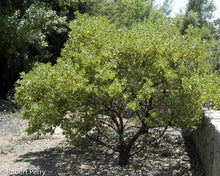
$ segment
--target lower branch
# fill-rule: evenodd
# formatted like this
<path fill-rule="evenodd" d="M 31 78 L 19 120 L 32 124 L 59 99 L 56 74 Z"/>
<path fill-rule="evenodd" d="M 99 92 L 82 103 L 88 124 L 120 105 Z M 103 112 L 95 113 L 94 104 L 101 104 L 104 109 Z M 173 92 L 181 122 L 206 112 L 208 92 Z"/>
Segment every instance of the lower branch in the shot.
<path fill-rule="evenodd" d="M 128 154 L 130 152 L 133 145 L 139 137 L 141 135 L 142 135 L 145 129 L 145 126 L 142 125 L 142 126 L 132 138 L 129 142 L 127 146 Z"/>
<path fill-rule="evenodd" d="M 150 144 L 156 141 L 164 135 L 166 131 L 170 124 L 170 122 L 168 122 L 164 128 L 164 129 L 159 136 L 151 140 L 150 140 L 148 144 Z"/>
<path fill-rule="evenodd" d="M 161 134 L 157 137 L 151 140 L 151 142 L 150 140 L 148 144 L 150 144 L 154 142 L 160 138 L 164 135 L 167 129 L 170 124 L 169 121 L 164 128 L 164 129 Z M 136 155 L 137 154 L 141 151 L 146 147 L 146 145 L 144 142 L 141 147 L 140 147 L 134 152 L 129 155 L 130 156 Z"/>
<path fill-rule="evenodd" d="M 86 137 L 90 137 L 89 138 L 103 146 L 113 150 L 113 151 L 118 152 L 120 151 L 115 147 L 108 144 L 104 142 L 99 139 L 94 137 L 87 134 L 85 134 Z"/>
<path fill-rule="evenodd" d="M 129 157 L 133 156 L 137 154 L 141 151 L 146 147 L 146 144 L 142 144 L 142 146 L 140 147 L 135 151 L 129 155 Z"/>

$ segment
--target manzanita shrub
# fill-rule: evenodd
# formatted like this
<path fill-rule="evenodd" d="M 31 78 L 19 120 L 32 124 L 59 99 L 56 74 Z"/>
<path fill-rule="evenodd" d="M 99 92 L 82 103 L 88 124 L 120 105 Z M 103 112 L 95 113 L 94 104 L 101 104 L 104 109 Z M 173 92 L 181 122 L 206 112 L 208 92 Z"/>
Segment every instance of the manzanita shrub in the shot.
<path fill-rule="evenodd" d="M 56 127 L 60 126 L 67 137 L 73 140 L 83 137 L 94 140 L 103 145 L 119 153 L 119 165 L 125 165 L 129 163 L 129 158 L 140 151 L 163 135 L 169 125 L 184 128 L 194 129 L 200 121 L 205 105 L 216 109 L 219 105 L 219 79 L 212 71 L 211 64 L 206 58 L 206 42 L 201 40 L 195 29 L 189 28 L 186 35 L 181 35 L 175 27 L 161 19 L 152 23 L 147 20 L 141 23 L 135 24 L 129 28 L 117 28 L 115 24 L 111 24 L 105 17 L 90 17 L 86 15 L 78 15 L 77 19 L 70 23 L 71 31 L 69 35 L 69 39 L 66 43 L 61 56 L 55 65 L 38 63 L 28 74 L 21 73 L 21 79 L 17 81 L 15 100 L 22 108 L 24 118 L 29 120 L 29 126 L 27 130 L 30 134 L 35 132 L 46 133 L 53 133 Z M 158 136 L 151 137 L 149 134 L 150 128 L 165 127 Z"/>

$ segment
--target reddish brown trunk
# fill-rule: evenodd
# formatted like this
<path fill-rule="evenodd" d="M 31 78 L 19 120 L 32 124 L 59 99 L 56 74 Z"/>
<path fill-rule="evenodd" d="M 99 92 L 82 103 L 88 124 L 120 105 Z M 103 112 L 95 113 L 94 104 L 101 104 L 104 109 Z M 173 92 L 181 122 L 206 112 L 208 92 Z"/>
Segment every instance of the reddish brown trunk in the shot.
<path fill-rule="evenodd" d="M 129 154 L 127 150 L 125 149 L 127 148 L 121 148 L 123 149 L 120 148 L 119 154 L 119 158 L 118 163 L 120 166 L 124 166 L 129 164 Z"/>

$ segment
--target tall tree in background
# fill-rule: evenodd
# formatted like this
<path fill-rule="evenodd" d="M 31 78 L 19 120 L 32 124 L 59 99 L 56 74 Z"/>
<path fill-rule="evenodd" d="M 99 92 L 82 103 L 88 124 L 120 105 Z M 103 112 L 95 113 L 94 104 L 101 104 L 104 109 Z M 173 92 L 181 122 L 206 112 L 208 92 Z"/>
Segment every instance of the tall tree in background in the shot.
<path fill-rule="evenodd" d="M 215 68 L 218 72 L 220 75 L 220 19 L 216 19 L 218 20 L 214 20 L 214 21 L 209 23 L 209 27 L 211 31 L 212 39 L 210 42 L 211 46 L 212 46 L 211 49 L 211 53 L 210 57 L 213 58 L 214 66 Z"/>
<path fill-rule="evenodd" d="M 207 40 L 209 44 L 207 52 L 207 57 L 211 58 L 211 63 L 214 67 L 213 66 L 214 70 L 219 70 L 220 56 L 219 34 L 219 26 L 218 21 L 220 20 L 216 20 L 212 22 L 211 19 L 213 17 L 213 13 L 215 9 L 216 9 L 214 4 L 213 1 L 205 0 L 189 0 L 188 4 L 187 5 L 186 13 L 183 15 L 179 15 L 175 18 L 173 19 L 175 24 L 175 25 L 179 26 L 181 33 L 184 35 L 189 27 L 192 27 L 197 28 L 198 32 L 198 36 L 199 34 L 203 39 Z"/>
<path fill-rule="evenodd" d="M 133 0 L 129 1 L 125 0 L 107 0 L 109 1 L 101 0 L 96 0 L 93 4 L 92 10 L 90 14 L 91 15 L 99 15 L 106 16 L 111 22 L 116 23 L 118 27 L 122 27 L 124 26 L 129 27 L 134 23 L 144 21 L 142 20 L 147 19 L 151 21 L 155 21 L 155 20 L 164 16 L 164 14 L 168 14 L 170 10 L 169 9 L 169 0 L 165 1 L 161 8 L 155 6 L 155 0 Z"/>
<path fill-rule="evenodd" d="M 159 9 L 161 10 L 165 17 L 169 16 L 172 10 L 172 4 L 173 0 L 165 0 L 162 5 Z"/>
<path fill-rule="evenodd" d="M 56 59 L 60 56 L 60 51 L 67 39 L 68 25 L 68 21 L 75 18 L 74 12 L 78 11 L 82 13 L 86 12 L 88 10 L 87 5 L 87 1 L 67 0 L 51 0 L 53 1 L 45 0 L 8 0 L 6 1 L 0 1 L 0 5 L 1 9 L 0 14 L 0 80 L 1 84 L 0 89 L 0 98 L 5 98 L 9 90 L 14 87 L 14 83 L 18 78 L 20 72 L 30 70 L 36 61 L 43 62 L 51 62 L 52 64 L 56 63 Z"/>
<path fill-rule="evenodd" d="M 182 29 L 181 30 L 183 34 L 190 24 L 191 25 L 195 27 L 200 27 L 198 28 L 207 27 L 208 25 L 208 21 L 213 17 L 213 13 L 216 8 L 213 2 L 213 0 L 189 0 L 189 3 L 188 1 L 186 12 L 183 19 L 182 25 Z"/>
<path fill-rule="evenodd" d="M 52 47 L 49 44 L 48 38 L 50 34 L 55 33 L 60 34 L 65 31 L 64 27 L 66 22 L 64 17 L 59 17 L 52 9 L 42 2 L 28 3 L 28 1 L 9 1 L 1 2 L 0 21 L 0 82 L 1 80 L 0 96 L 4 98 L 8 89 L 13 87 L 13 84 L 19 76 L 19 72 L 24 71 L 29 69 L 34 62 L 39 61 L 44 61 L 49 60 L 53 57 L 53 53 L 51 51 Z M 60 44 L 57 40 L 57 46 Z"/>
<path fill-rule="evenodd" d="M 187 3 L 186 15 L 191 11 L 196 13 L 197 15 L 197 16 L 201 22 L 209 20 L 213 17 L 213 13 L 215 9 L 216 9 L 214 4 L 213 1 L 214 0 L 189 0 L 188 5 Z"/>

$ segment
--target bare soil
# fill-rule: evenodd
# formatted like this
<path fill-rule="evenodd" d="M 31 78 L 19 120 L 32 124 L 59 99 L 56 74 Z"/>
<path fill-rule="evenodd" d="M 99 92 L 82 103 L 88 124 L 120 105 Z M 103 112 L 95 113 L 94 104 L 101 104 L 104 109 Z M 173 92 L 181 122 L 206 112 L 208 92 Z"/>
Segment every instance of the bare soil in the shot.
<path fill-rule="evenodd" d="M 204 176 L 204 171 L 192 141 L 189 137 L 184 139 L 180 129 L 173 128 L 169 128 L 164 137 L 141 153 L 132 158 L 130 164 L 124 167 L 119 167 L 117 164 L 117 154 L 95 143 L 85 147 L 83 140 L 73 145 L 62 135 L 62 130 L 59 128 L 56 129 L 55 134 L 38 138 L 35 136 L 27 136 L 25 129 L 27 126 L 27 122 L 18 117 L 18 114 L 12 113 L 2 113 L 0 117 L 0 176 L 43 176 L 78 176 L 82 175 L 101 176 L 155 176 Z"/>

